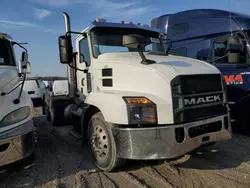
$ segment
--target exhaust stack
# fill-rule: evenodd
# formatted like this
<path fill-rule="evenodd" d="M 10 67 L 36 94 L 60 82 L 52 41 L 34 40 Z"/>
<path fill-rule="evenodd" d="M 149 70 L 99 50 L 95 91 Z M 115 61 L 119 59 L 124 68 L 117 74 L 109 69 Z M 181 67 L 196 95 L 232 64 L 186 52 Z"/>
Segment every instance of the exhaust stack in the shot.
<path fill-rule="evenodd" d="M 63 12 L 64 19 L 65 23 L 65 31 L 67 36 L 71 36 L 71 33 L 68 33 L 71 31 L 70 20 L 69 15 L 65 12 Z"/>
<path fill-rule="evenodd" d="M 72 100 L 75 101 L 76 97 L 76 88 L 77 90 L 76 81 L 76 69 L 73 68 L 68 65 L 67 68 L 68 79 L 69 95 Z M 71 32 L 70 18 L 68 14 L 65 12 L 61 13 L 63 14 L 65 24 L 65 28 L 66 36 L 68 36 L 70 40 L 70 44 L 71 42 L 72 43 L 71 34 L 70 32 Z M 76 62 L 75 58 L 73 58 L 73 62 L 70 62 L 71 66 L 76 67 Z M 73 48 L 72 44 L 71 44 L 72 50 L 73 53 Z M 72 55 L 73 57 L 73 54 Z"/>

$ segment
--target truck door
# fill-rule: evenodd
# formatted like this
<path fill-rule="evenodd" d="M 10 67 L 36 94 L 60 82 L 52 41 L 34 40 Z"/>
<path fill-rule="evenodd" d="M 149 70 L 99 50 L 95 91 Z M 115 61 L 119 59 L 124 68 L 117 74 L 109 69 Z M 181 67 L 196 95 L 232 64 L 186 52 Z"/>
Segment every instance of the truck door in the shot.
<path fill-rule="evenodd" d="M 82 35 L 76 39 L 76 50 L 78 53 L 77 52 L 76 64 L 77 68 L 83 70 L 87 68 L 86 64 L 87 65 L 90 65 L 91 63 L 91 62 L 88 37 L 86 37 Z M 89 85 L 92 84 L 88 82 L 88 73 L 84 73 L 83 71 L 79 71 L 78 69 L 77 74 L 77 88 L 79 96 L 80 96 L 84 99 L 87 95 L 89 90 Z"/>
<path fill-rule="evenodd" d="M 217 61 L 216 61 L 215 65 L 222 73 L 224 77 L 224 79 L 227 85 L 228 95 L 229 104 L 233 104 L 238 101 L 243 97 L 244 97 L 249 90 L 250 88 L 250 76 L 249 57 L 246 46 L 245 44 L 244 52 L 240 54 L 240 62 L 236 63 L 230 63 L 228 62 L 228 58 L 226 57 Z M 219 37 L 212 40 L 212 59 L 216 58 L 221 57 L 226 54 L 226 41 L 229 36 L 228 34 L 227 36 Z M 239 39 L 240 42 L 243 42 L 240 38 Z"/>

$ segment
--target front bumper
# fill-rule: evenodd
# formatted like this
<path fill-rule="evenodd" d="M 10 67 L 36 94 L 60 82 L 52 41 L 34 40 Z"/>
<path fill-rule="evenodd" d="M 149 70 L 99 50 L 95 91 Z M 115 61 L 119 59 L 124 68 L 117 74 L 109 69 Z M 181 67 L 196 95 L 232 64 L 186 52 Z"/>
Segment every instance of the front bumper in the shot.
<path fill-rule="evenodd" d="M 26 123 L 7 131 L 0 133 L 0 166 L 3 166 L 20 160 L 27 157 L 33 153 L 35 148 L 34 141 L 34 131 L 33 120 L 31 120 Z"/>
<path fill-rule="evenodd" d="M 119 158 L 130 159 L 148 160 L 151 159 L 168 159 L 177 157 L 185 154 L 199 147 L 204 144 L 208 143 L 231 139 L 232 133 L 230 120 L 229 113 L 221 116 L 189 123 L 178 125 L 164 126 L 160 127 L 142 128 L 119 128 L 113 127 L 112 130 L 116 144 L 117 150 L 117 154 Z M 180 140 L 176 135 L 182 135 L 183 139 Z M 183 134 L 179 134 L 179 130 L 183 130 Z"/>

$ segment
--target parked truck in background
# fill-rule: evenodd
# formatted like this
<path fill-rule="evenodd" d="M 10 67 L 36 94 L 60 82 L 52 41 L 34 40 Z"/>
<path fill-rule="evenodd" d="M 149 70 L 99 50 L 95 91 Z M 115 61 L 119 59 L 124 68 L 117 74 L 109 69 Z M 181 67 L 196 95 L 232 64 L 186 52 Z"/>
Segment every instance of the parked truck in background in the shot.
<path fill-rule="evenodd" d="M 50 82 L 46 80 L 42 80 L 44 83 L 47 89 L 49 83 Z"/>
<path fill-rule="evenodd" d="M 69 105 L 65 104 L 64 114 L 67 121 L 73 125 L 75 130 L 81 134 L 83 142 L 87 141 L 89 149 L 98 168 L 104 171 L 110 171 L 123 164 L 126 159 L 150 160 L 175 158 L 206 144 L 231 139 L 231 126 L 222 74 L 217 68 L 204 62 L 189 58 L 174 56 L 167 54 L 163 45 L 164 32 L 141 24 L 109 23 L 102 19 L 97 19 L 87 28 L 81 32 L 73 32 L 70 28 L 70 20 L 67 13 L 63 13 L 65 20 L 66 34 L 59 37 L 60 62 L 67 65 L 69 88 Z M 71 33 L 78 34 L 76 41 L 76 52 L 73 52 Z M 152 44 L 158 44 L 157 50 L 152 50 Z M 229 50 L 234 47 L 228 44 Z M 54 111 L 60 111 L 60 108 L 55 108 Z"/>
<path fill-rule="evenodd" d="M 214 65 L 221 71 L 224 76 L 224 80 L 227 85 L 227 91 L 232 120 L 237 124 L 234 124 L 244 131 L 246 130 L 250 131 L 250 117 L 248 114 L 250 107 L 250 27 L 250 15 L 249 15 L 221 10 L 207 9 L 195 9 L 171 14 L 166 14 L 153 19 L 151 22 L 151 27 L 163 29 L 167 34 L 166 38 L 172 40 L 172 46 L 170 50 L 170 54 L 181 56 L 194 58 L 205 61 Z M 242 50 L 238 52 L 228 54 L 227 49 L 227 43 L 230 39 L 236 45 L 241 45 Z"/>
<path fill-rule="evenodd" d="M 44 83 L 38 79 L 34 78 L 26 78 L 24 85 L 24 91 L 26 91 L 29 95 L 32 101 L 34 106 L 43 106 L 45 97 L 46 89 L 46 87 Z"/>
<path fill-rule="evenodd" d="M 34 137 L 33 114 L 33 105 L 31 100 L 29 96 L 23 89 L 24 82 L 26 77 L 26 73 L 29 73 L 30 69 L 30 65 L 28 61 L 28 54 L 26 49 L 19 43 L 13 41 L 10 35 L 4 33 L 0 33 L 0 102 L 0 166 L 2 166 L 24 159 L 31 157 L 34 151 Z M 14 50 L 13 45 L 17 45 L 23 49 L 24 49 L 21 56 L 21 60 L 18 65 L 16 62 Z M 23 80 L 20 84 L 20 76 Z"/>
<path fill-rule="evenodd" d="M 65 105 L 67 105 L 69 101 L 69 98 L 68 93 L 69 95 L 68 88 L 68 80 L 54 80 L 53 82 L 52 80 L 48 86 L 45 96 L 44 105 L 43 110 L 47 120 L 52 122 L 52 125 L 56 126 L 60 125 L 64 125 L 66 122 L 63 114 Z M 55 108 L 59 109 L 55 111 Z"/>

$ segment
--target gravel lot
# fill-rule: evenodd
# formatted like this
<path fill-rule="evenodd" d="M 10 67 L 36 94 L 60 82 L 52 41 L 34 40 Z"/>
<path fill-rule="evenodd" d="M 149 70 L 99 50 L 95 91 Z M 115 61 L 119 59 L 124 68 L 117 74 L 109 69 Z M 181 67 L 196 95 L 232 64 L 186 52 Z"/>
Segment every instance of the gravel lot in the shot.
<path fill-rule="evenodd" d="M 229 142 L 222 142 L 202 152 L 194 152 L 177 159 L 169 161 L 150 161 L 146 162 L 140 161 L 129 161 L 125 167 L 119 172 L 111 173 L 104 173 L 97 170 L 91 161 L 91 158 L 86 148 L 81 147 L 81 142 L 69 134 L 70 126 L 53 128 L 50 123 L 46 121 L 44 116 L 41 116 L 41 108 L 35 108 L 36 115 L 35 122 L 38 131 L 39 139 L 37 145 L 34 163 L 29 166 L 23 167 L 17 163 L 6 167 L 0 170 L 0 188 L 24 187 L 31 188 L 38 187 L 45 188 L 66 188 L 103 187 L 107 188 L 126 187 L 155 187 L 160 188 L 167 187 L 183 187 L 187 188 L 200 187 L 210 187 L 215 188 L 228 187 L 233 188 L 250 187 L 250 137 L 243 136 L 236 134 Z"/>

